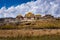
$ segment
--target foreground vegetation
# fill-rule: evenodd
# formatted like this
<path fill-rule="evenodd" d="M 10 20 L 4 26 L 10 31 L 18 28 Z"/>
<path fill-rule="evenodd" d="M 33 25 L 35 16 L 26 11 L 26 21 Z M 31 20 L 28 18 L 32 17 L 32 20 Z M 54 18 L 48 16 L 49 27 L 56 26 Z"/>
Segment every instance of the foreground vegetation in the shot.
<path fill-rule="evenodd" d="M 20 36 L 13 38 L 15 37 L 11 37 L 3 38 L 5 37 L 0 37 L 0 40 L 60 40 L 60 36 L 58 35 L 52 35 L 48 36 L 50 35 L 46 35 L 44 36 L 38 36 L 34 37 L 36 36 L 32 37 L 27 37 L 29 36 L 23 37 L 18 37 Z"/>
<path fill-rule="evenodd" d="M 16 23 L 11 23 L 0 26 L 0 29 L 45 29 L 43 28 L 47 29 L 45 28 L 50 29 L 60 29 L 60 20 L 38 20 L 36 21 L 28 22 Z"/>

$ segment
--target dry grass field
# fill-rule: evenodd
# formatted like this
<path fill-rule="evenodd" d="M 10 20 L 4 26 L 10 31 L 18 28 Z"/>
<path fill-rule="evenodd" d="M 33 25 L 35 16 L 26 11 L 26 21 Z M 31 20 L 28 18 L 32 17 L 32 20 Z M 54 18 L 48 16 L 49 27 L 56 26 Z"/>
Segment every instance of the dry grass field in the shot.
<path fill-rule="evenodd" d="M 0 37 L 0 40 L 60 40 L 60 36 L 58 35 L 46 35 L 42 36 L 38 36 L 28 37 L 18 37 L 20 36 L 16 37 L 10 37 L 4 38 L 6 37 Z"/>
<path fill-rule="evenodd" d="M 0 30 L 0 37 L 12 37 L 23 36 L 21 37 L 29 36 L 27 37 L 33 36 L 37 36 L 50 35 L 60 35 L 60 29 L 41 29 L 39 30 Z"/>
<path fill-rule="evenodd" d="M 0 30 L 0 40 L 60 40 L 60 29 L 41 29 L 39 30 Z"/>

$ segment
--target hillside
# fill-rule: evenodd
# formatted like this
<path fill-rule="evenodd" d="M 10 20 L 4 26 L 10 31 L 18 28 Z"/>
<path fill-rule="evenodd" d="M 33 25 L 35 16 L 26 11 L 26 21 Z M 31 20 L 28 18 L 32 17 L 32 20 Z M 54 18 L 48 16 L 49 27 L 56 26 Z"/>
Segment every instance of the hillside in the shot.
<path fill-rule="evenodd" d="M 0 29 L 60 29 L 60 20 L 34 20 L 36 21 L 32 21 L 28 22 L 29 21 L 23 22 L 25 21 L 16 23 L 11 23 L 5 24 L 0 26 Z"/>

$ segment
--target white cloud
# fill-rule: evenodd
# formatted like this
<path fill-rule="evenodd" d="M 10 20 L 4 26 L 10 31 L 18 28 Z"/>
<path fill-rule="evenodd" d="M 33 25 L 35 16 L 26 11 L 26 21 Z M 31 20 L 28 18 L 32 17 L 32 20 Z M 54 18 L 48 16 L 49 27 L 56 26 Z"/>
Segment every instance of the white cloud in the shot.
<path fill-rule="evenodd" d="M 55 1 L 51 2 L 53 1 L 47 2 L 47 0 L 43 1 L 44 0 L 36 0 L 38 1 L 33 1 L 29 2 L 19 5 L 15 6 L 17 7 L 12 6 L 7 9 L 5 8 L 7 7 L 2 7 L 0 10 L 0 17 L 15 17 L 19 14 L 25 15 L 27 12 L 31 12 L 35 14 L 40 13 L 42 15 L 47 14 L 51 14 L 58 17 L 59 15 L 60 17 L 60 14 L 56 13 L 59 8 L 59 3 L 55 3 Z M 58 0 L 56 0 L 56 1 L 57 1 Z M 59 11 L 60 11 L 60 10 L 59 9 Z"/>

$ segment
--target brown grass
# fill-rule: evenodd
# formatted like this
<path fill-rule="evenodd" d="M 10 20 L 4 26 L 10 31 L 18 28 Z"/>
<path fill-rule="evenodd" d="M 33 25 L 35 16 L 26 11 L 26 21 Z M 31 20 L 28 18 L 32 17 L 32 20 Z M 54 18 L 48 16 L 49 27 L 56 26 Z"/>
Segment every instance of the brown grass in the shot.
<path fill-rule="evenodd" d="M 60 29 L 51 29 L 53 30 L 49 29 L 42 29 L 38 30 L 0 30 L 0 37 L 12 37 L 23 36 L 23 37 L 26 36 L 36 36 L 49 35 L 60 35 Z"/>

